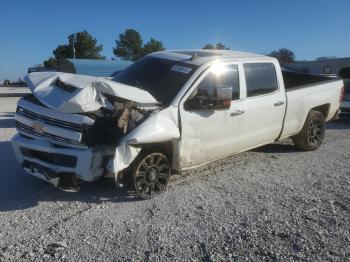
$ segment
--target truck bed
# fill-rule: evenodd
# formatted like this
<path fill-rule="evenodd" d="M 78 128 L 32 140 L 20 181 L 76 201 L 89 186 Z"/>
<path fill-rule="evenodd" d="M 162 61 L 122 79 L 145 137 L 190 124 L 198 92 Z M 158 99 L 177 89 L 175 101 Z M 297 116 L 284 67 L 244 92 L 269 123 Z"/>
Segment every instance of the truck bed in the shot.
<path fill-rule="evenodd" d="M 338 110 L 340 102 L 339 102 L 343 81 L 336 78 L 303 74 L 289 71 L 282 71 L 286 92 L 287 104 L 281 139 L 293 136 L 300 132 L 304 124 L 309 111 L 317 107 L 322 107 L 324 110 L 326 122 L 327 121 L 331 120 Z"/>
<path fill-rule="evenodd" d="M 338 81 L 338 79 L 336 78 L 318 75 L 314 75 L 301 73 L 290 70 L 286 68 L 281 68 L 286 92 L 292 91 L 297 89 L 304 88 L 312 86 L 317 85 L 330 81 L 330 82 L 334 81 Z"/>

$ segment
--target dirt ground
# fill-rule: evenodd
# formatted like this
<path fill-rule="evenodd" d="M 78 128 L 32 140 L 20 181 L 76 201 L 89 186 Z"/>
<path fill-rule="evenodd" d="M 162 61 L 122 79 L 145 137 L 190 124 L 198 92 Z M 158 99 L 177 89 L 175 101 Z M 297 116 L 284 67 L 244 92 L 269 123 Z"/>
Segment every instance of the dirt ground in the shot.
<path fill-rule="evenodd" d="M 163 195 L 148 201 L 141 201 L 131 193 L 115 188 L 112 180 L 105 179 L 91 184 L 84 184 L 78 193 L 61 192 L 45 182 L 25 174 L 16 161 L 9 140 L 15 133 L 14 112 L 17 96 L 0 97 L 0 261 L 42 261 L 230 261 L 350 261 L 350 119 L 345 118 L 328 124 L 325 141 L 318 151 L 301 153 L 288 142 L 266 146 L 212 163 L 174 178 L 169 188 Z"/>

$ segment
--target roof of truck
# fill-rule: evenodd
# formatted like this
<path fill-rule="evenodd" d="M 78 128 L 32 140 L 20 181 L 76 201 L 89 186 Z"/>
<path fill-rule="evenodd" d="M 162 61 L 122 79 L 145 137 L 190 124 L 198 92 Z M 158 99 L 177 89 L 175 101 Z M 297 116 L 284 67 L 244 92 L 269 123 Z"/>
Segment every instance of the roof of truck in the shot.
<path fill-rule="evenodd" d="M 176 50 L 164 51 L 151 54 L 153 56 L 171 60 L 184 62 L 197 65 L 201 65 L 207 62 L 217 59 L 231 59 L 238 60 L 261 59 L 275 59 L 268 56 L 252 53 L 243 52 L 227 50 L 211 50 L 195 49 L 193 50 Z"/>

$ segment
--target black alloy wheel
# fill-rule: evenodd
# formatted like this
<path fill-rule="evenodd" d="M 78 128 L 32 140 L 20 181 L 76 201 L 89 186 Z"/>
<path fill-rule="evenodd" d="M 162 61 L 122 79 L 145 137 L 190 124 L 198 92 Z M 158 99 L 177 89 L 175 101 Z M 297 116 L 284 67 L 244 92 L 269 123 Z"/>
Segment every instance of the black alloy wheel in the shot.
<path fill-rule="evenodd" d="M 316 150 L 322 143 L 324 139 L 325 133 L 325 118 L 323 114 L 319 111 L 311 110 L 308 115 L 306 119 L 303 127 L 301 131 L 296 135 L 292 137 L 293 143 L 294 141 L 295 146 L 303 150 L 308 151 Z"/>
<path fill-rule="evenodd" d="M 310 123 L 308 131 L 308 137 L 309 143 L 313 145 L 317 145 L 323 138 L 324 134 L 324 130 L 322 121 L 318 118 L 314 118 Z"/>
<path fill-rule="evenodd" d="M 169 163 L 168 158 L 162 153 L 150 153 L 148 154 L 143 154 L 142 156 L 135 166 L 134 171 L 134 187 L 137 194 L 143 199 L 150 199 L 164 192 L 168 183 L 169 178 L 171 174 L 171 167 Z"/>

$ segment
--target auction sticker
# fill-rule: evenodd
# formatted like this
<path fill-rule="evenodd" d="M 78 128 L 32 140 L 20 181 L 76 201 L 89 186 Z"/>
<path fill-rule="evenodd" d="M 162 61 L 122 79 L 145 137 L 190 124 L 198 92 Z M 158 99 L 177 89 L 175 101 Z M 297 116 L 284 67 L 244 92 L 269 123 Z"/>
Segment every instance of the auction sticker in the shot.
<path fill-rule="evenodd" d="M 192 70 L 193 69 L 183 66 L 179 65 L 175 65 L 170 69 L 173 71 L 174 71 L 187 74 L 191 72 Z"/>

